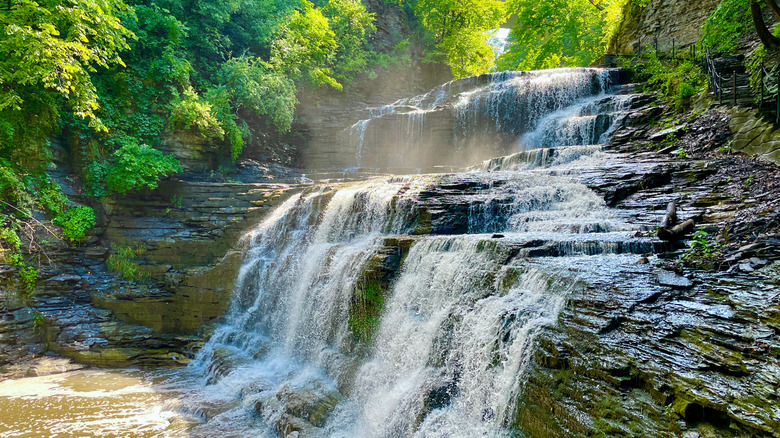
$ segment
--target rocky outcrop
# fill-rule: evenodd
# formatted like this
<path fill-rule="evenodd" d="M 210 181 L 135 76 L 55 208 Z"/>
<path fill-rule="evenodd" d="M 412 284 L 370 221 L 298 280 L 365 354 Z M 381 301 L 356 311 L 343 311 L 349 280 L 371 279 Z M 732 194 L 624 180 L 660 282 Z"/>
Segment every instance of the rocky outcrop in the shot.
<path fill-rule="evenodd" d="M 156 191 L 134 192 L 133 196 L 105 198 L 98 210 L 101 214 L 100 226 L 92 231 L 84 247 L 70 245 L 46 235 L 39 280 L 29 299 L 20 294 L 14 268 L 5 266 L 0 274 L 0 314 L 4 322 L 0 327 L 0 365 L 18 363 L 27 356 L 27 368 L 41 367 L 33 358 L 47 351 L 71 358 L 80 363 L 109 367 L 137 365 L 169 366 L 186 363 L 197 349 L 198 335 L 226 310 L 243 256 L 239 242 L 243 232 L 255 225 L 263 216 L 297 188 L 293 183 L 225 183 L 175 179 L 162 182 Z M 106 269 L 106 258 L 121 247 L 141 248 L 132 263 L 142 275 L 134 282 Z M 11 369 L 10 374 L 26 371 Z M 253 178 L 247 170 L 244 178 Z"/>
<path fill-rule="evenodd" d="M 707 277 L 688 292 L 654 283 L 655 269 L 648 265 L 634 265 L 635 261 L 628 261 L 631 278 L 611 277 L 599 272 L 597 283 L 614 285 L 607 292 L 595 284 L 572 295 L 558 325 L 539 336 L 539 348 L 530 369 L 524 395 L 518 408 L 516 425 L 530 436 L 565 437 L 603 436 L 708 437 L 741 436 L 779 436 L 780 427 L 774 394 L 779 383 L 776 339 L 777 289 L 772 287 L 759 287 L 762 277 L 722 276 Z M 766 271 L 763 278 L 775 278 L 771 271 Z"/>
<path fill-rule="evenodd" d="M 633 153 L 629 162 L 639 170 L 648 159 L 666 161 L 666 176 L 651 187 L 640 185 L 614 203 L 618 208 L 644 212 L 633 220 L 650 227 L 661 222 L 668 201 L 677 201 L 679 218 L 694 218 L 700 230 L 719 236 L 708 243 L 720 258 L 682 249 L 662 252 L 656 264 L 640 257 L 622 259 L 614 271 L 580 264 L 572 271 L 587 286 L 573 289 L 558 323 L 539 334 L 538 345 L 516 413 L 516 426 L 528 436 L 563 437 L 611 436 L 704 437 L 780 436 L 775 392 L 780 385 L 776 317 L 780 308 L 778 273 L 779 252 L 766 242 L 777 241 L 778 223 L 767 215 L 774 207 L 768 196 L 757 201 L 756 194 L 774 193 L 777 168 L 745 158 L 730 156 L 724 146 L 729 143 L 728 115 L 716 109 L 678 127 L 679 136 L 672 148 L 647 132 L 638 134 L 639 142 L 625 139 L 637 137 L 638 124 L 617 133 L 611 147 Z M 683 254 L 691 267 L 728 270 L 728 273 L 714 273 L 667 263 Z M 754 188 L 753 176 L 762 180 L 762 188 Z M 584 180 L 600 181 L 592 175 Z"/>
<path fill-rule="evenodd" d="M 153 287 L 137 287 L 129 283 L 120 288 L 101 291 L 94 295 L 95 302 L 101 307 L 113 310 L 120 319 L 152 328 L 157 331 L 195 332 L 223 313 L 229 303 L 229 296 L 242 259 L 241 251 L 235 251 L 241 235 L 293 190 L 290 185 L 259 183 L 216 183 L 178 180 L 170 180 L 162 183 L 158 189 L 139 198 L 123 198 L 104 199 L 103 206 L 109 219 L 103 235 L 114 249 L 124 246 L 144 249 L 136 261 L 147 275 Z"/>
<path fill-rule="evenodd" d="M 719 0 L 686 1 L 668 0 L 650 0 L 644 8 L 631 1 L 626 3 L 623 12 L 623 20 L 620 28 L 616 35 L 610 43 L 609 53 L 617 53 L 623 55 L 629 55 L 637 52 L 640 40 L 642 45 L 651 44 L 657 39 L 658 50 L 665 53 L 671 51 L 673 38 L 677 49 L 688 46 L 699 41 L 702 35 L 702 26 L 711 13 L 720 2 Z"/>

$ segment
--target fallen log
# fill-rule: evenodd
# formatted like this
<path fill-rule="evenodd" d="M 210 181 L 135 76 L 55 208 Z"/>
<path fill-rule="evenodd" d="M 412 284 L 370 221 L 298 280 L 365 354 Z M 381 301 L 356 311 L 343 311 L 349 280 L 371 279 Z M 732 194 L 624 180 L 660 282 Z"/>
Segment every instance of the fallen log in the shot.
<path fill-rule="evenodd" d="M 674 202 L 670 202 L 667 207 L 667 213 L 662 221 L 660 226 L 665 229 L 669 229 L 675 226 L 677 221 L 677 217 L 676 206 Z"/>
<path fill-rule="evenodd" d="M 666 241 L 675 241 L 680 240 L 684 236 L 693 230 L 695 223 L 693 219 L 689 219 L 671 228 L 666 228 L 662 227 L 658 229 L 657 235 L 659 239 Z"/>

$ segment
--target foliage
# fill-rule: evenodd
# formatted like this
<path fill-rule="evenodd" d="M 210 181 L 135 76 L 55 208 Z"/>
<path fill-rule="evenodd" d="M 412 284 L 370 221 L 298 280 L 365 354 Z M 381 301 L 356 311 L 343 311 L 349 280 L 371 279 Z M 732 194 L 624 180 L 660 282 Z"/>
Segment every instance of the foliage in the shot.
<path fill-rule="evenodd" d="M 15 0 L 8 3 L 9 9 L 0 14 L 0 117 L 0 156 L 26 168 L 41 166 L 48 158 L 48 137 L 59 129 L 60 114 L 72 114 L 96 130 L 106 129 L 97 115 L 99 104 L 98 94 L 92 77 L 98 66 L 106 68 L 124 64 L 118 54 L 128 46 L 127 42 L 133 34 L 120 24 L 118 16 L 129 9 L 121 0 Z"/>
<path fill-rule="evenodd" d="M 335 64 L 333 68 L 334 77 L 342 83 L 349 83 L 354 75 L 365 72 L 374 59 L 374 54 L 369 45 L 369 37 L 377 31 L 374 24 L 375 14 L 368 12 L 360 0 L 329 0 L 322 9 L 323 15 L 328 19 L 330 27 L 336 36 L 338 44 L 335 53 Z"/>
<path fill-rule="evenodd" d="M 127 145 L 116 151 L 113 155 L 115 162 L 107 168 L 105 181 L 108 189 L 117 193 L 123 194 L 130 190 L 145 188 L 152 189 L 156 188 L 161 177 L 165 177 L 180 171 L 179 161 L 171 155 L 165 155 L 161 152 L 146 145 Z"/>
<path fill-rule="evenodd" d="M 688 60 L 682 60 L 664 61 L 660 59 L 652 48 L 647 48 L 639 58 L 635 58 L 630 65 L 637 81 L 644 82 L 646 89 L 659 92 L 660 96 L 675 110 L 680 111 L 688 106 L 692 97 L 706 89 L 707 81 L 699 66 Z"/>
<path fill-rule="evenodd" d="M 90 75 L 95 66 L 107 67 L 123 63 L 118 52 L 128 47 L 126 40 L 133 35 L 119 23 L 118 14 L 128 9 L 121 0 L 16 0 L 9 3 L 10 10 L 0 14 L 0 28 L 5 29 L 0 35 L 0 82 L 3 91 L 0 107 L 6 122 L 13 117 L 8 112 L 23 112 L 28 109 L 28 102 L 53 103 L 52 94 L 65 98 L 76 115 L 91 120 L 94 126 L 101 126 L 95 114 L 99 102 Z"/>
<path fill-rule="evenodd" d="M 35 289 L 37 283 L 38 275 L 38 271 L 34 267 L 30 266 L 24 266 L 19 269 L 19 276 L 21 281 L 22 287 L 24 292 L 28 295 L 32 294 Z"/>
<path fill-rule="evenodd" d="M 281 74 L 282 70 L 294 80 L 299 81 L 311 88 L 315 88 L 321 85 L 328 85 L 337 89 L 343 88 L 336 80 L 330 67 L 333 62 L 338 45 L 335 34 L 330 28 L 327 18 L 308 0 L 302 0 L 303 12 L 294 11 L 288 18 L 280 30 L 277 38 L 272 45 L 270 62 Z"/>
<path fill-rule="evenodd" d="M 43 314 L 37 311 L 34 311 L 32 319 L 32 325 L 34 329 L 37 329 L 43 327 L 47 324 L 48 320 Z"/>
<path fill-rule="evenodd" d="M 4 204 L 0 210 L 1 213 L 6 206 L 13 206 L 16 208 L 15 213 L 28 211 L 33 202 L 33 198 L 27 190 L 27 185 L 21 172 L 6 159 L 0 157 L 0 201 Z"/>
<path fill-rule="evenodd" d="M 493 68 L 494 58 L 494 51 L 487 42 L 487 31 L 497 29 L 508 17 L 504 3 L 497 0 L 417 0 L 414 5 L 414 12 L 424 27 L 432 33 L 437 47 L 427 55 L 429 60 L 443 59 L 450 67 L 455 78 L 487 72 Z"/>
<path fill-rule="evenodd" d="M 689 265 L 694 266 L 700 269 L 711 268 L 713 262 L 718 256 L 722 245 L 717 245 L 711 241 L 708 233 L 702 227 L 694 233 L 694 235 L 689 245 L 689 249 L 682 257 L 683 262 Z"/>
<path fill-rule="evenodd" d="M 737 49 L 736 45 L 740 37 L 753 29 L 753 22 L 750 13 L 749 0 L 722 0 L 704 23 L 702 42 L 708 46 L 724 52 L 732 52 Z"/>
<path fill-rule="evenodd" d="M 507 50 L 498 60 L 499 69 L 518 69 L 523 70 L 588 65 L 605 53 L 606 43 L 611 34 L 615 32 L 622 18 L 621 13 L 625 0 L 605 0 L 597 3 L 598 7 L 588 0 L 554 0 L 541 2 L 533 0 L 509 0 L 508 5 L 509 11 L 517 15 L 516 25 L 511 29 Z"/>
<path fill-rule="evenodd" d="M 116 253 L 109 256 L 107 263 L 109 269 L 120 274 L 124 279 L 136 282 L 149 278 L 149 273 L 143 270 L 143 268 L 135 261 L 137 256 L 143 255 L 146 250 L 140 246 L 133 247 L 129 246 L 116 247 Z"/>
<path fill-rule="evenodd" d="M 199 96 L 191 86 L 184 90 L 184 97 L 175 103 L 169 120 L 174 127 L 178 127 L 186 129 L 196 128 L 203 137 L 209 139 L 224 139 L 225 132 L 220 125 L 219 120 L 213 115 L 211 104 Z"/>
<path fill-rule="evenodd" d="M 96 219 L 94 211 L 90 206 L 79 206 L 68 210 L 56 217 L 53 222 L 63 228 L 63 233 L 71 242 L 81 242 L 85 237 L 86 233 L 96 225 Z"/>
<path fill-rule="evenodd" d="M 258 58 L 241 57 L 232 59 L 223 65 L 222 72 L 227 92 L 234 97 L 237 109 L 246 111 L 258 117 L 268 117 L 280 133 L 289 131 L 293 120 L 295 106 L 298 102 L 296 96 L 296 89 L 292 80 L 275 71 L 269 71 Z"/>
<path fill-rule="evenodd" d="M 59 185 L 51 183 L 37 191 L 36 201 L 38 205 L 46 209 L 55 215 L 59 214 L 63 212 L 67 203 L 67 199 L 64 195 Z"/>

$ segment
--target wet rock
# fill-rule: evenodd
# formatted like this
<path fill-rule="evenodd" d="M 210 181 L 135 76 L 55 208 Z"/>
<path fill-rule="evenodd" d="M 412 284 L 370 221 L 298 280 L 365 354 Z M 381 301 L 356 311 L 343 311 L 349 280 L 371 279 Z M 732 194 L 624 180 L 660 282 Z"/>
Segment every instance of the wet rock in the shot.
<path fill-rule="evenodd" d="M 770 262 L 766 259 L 753 257 L 749 259 L 750 264 L 754 267 L 761 267 L 766 266 Z"/>
<path fill-rule="evenodd" d="M 693 283 L 688 278 L 678 275 L 673 272 L 666 271 L 662 271 L 657 275 L 658 283 L 662 286 L 677 288 L 689 288 L 693 286 Z"/>
<path fill-rule="evenodd" d="M 746 273 L 754 272 L 754 268 L 752 267 L 750 263 L 745 263 L 738 265 L 739 270 Z"/>
<path fill-rule="evenodd" d="M 299 432 L 304 436 L 309 436 L 320 427 L 324 425 L 328 417 L 336 406 L 343 398 L 337 390 L 328 388 L 324 383 L 317 381 L 310 381 L 300 386 L 292 386 L 288 384 L 281 387 L 275 394 L 265 392 L 255 403 L 255 412 L 271 424 L 276 432 L 282 436 L 286 436 L 294 432 Z"/>
<path fill-rule="evenodd" d="M 671 136 L 673 138 L 678 138 L 686 131 L 687 127 L 683 125 L 678 126 L 662 130 L 650 136 L 648 140 L 655 141 L 661 141 L 665 140 Z"/>

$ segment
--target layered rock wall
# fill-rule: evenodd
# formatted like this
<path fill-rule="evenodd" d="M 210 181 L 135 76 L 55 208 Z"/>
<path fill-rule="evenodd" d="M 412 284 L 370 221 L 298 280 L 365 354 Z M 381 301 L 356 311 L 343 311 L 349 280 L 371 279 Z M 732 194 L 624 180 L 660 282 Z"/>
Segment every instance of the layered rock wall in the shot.
<path fill-rule="evenodd" d="M 641 45 L 652 44 L 657 38 L 658 50 L 662 52 L 671 51 L 673 38 L 676 48 L 686 47 L 698 41 L 702 35 L 702 26 L 707 18 L 720 2 L 720 0 L 704 0 L 700 1 L 686 0 L 651 0 L 645 7 L 637 6 L 633 1 L 628 2 L 624 9 L 624 20 L 619 31 L 611 43 L 609 53 L 615 53 L 626 55 L 636 53 L 641 40 Z"/>

